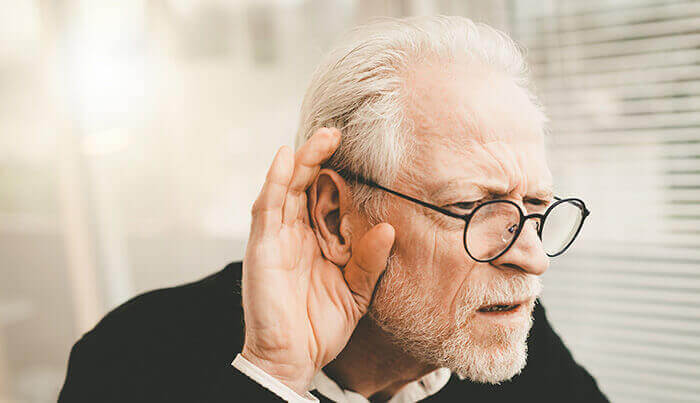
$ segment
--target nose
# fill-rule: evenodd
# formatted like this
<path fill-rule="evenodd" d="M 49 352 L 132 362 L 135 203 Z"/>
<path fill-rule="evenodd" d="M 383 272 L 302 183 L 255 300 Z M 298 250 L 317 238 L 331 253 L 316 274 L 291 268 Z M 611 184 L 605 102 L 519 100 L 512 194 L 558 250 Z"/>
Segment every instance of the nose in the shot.
<path fill-rule="evenodd" d="M 535 275 L 541 275 L 546 271 L 549 266 L 550 259 L 546 254 L 543 248 L 542 243 L 537 234 L 536 220 L 526 220 L 522 229 L 514 244 L 509 248 L 507 252 L 498 258 L 491 262 L 492 265 L 503 269 L 507 268 L 516 269 Z"/>

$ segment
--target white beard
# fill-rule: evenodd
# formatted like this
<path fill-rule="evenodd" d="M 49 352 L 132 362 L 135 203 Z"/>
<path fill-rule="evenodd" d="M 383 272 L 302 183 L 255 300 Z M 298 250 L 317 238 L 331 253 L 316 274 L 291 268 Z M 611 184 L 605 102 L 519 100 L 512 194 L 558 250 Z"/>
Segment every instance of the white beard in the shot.
<path fill-rule="evenodd" d="M 477 317 L 476 310 L 483 305 L 532 297 L 540 294 L 542 287 L 539 277 L 532 275 L 500 270 L 485 283 L 469 283 L 455 300 L 462 303 L 455 307 L 446 307 L 438 304 L 439 298 L 433 298 L 417 276 L 411 276 L 392 255 L 386 271 L 377 287 L 369 313 L 370 317 L 383 330 L 392 336 L 393 340 L 403 351 L 424 363 L 447 368 L 460 375 L 476 382 L 497 384 L 518 374 L 525 367 L 527 356 L 527 337 L 532 324 L 531 312 L 534 306 L 534 298 L 524 309 L 523 319 L 512 326 L 503 326 Z"/>

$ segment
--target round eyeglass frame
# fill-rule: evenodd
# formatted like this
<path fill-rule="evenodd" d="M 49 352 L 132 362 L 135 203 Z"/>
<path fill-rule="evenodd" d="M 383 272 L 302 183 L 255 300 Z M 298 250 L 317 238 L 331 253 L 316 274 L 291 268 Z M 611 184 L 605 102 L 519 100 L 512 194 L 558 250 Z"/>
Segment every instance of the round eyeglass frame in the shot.
<path fill-rule="evenodd" d="M 554 254 L 545 253 L 550 257 L 555 257 L 564 253 L 573 243 L 582 229 L 584 221 L 590 212 L 586 207 L 584 202 L 578 198 L 559 198 L 555 197 L 555 202 L 550 206 L 542 214 L 536 213 L 525 215 L 518 204 L 510 200 L 496 200 L 488 201 L 479 205 L 470 213 L 463 215 L 456 215 L 448 214 L 465 220 L 465 225 L 463 233 L 463 245 L 468 255 L 475 261 L 485 263 L 493 261 L 504 255 L 512 246 L 518 238 L 527 220 L 532 218 L 539 219 L 537 230 L 537 234 L 540 240 L 542 240 L 542 231 L 545 226 L 546 220 L 550 213 L 556 207 L 567 202 L 575 204 L 581 211 L 581 219 L 573 235 L 566 245 L 561 250 Z M 480 209 L 486 206 L 495 204 L 497 203 L 505 203 L 513 205 L 517 210 L 519 214 L 519 220 L 517 230 L 508 244 L 504 249 L 493 257 L 485 259 L 480 259 L 474 256 L 469 250 L 467 243 L 467 233 L 470 221 Z"/>
<path fill-rule="evenodd" d="M 515 202 L 508 200 L 492 200 L 481 204 L 468 214 L 458 214 L 446 209 L 385 187 L 363 177 L 363 176 L 346 172 L 339 172 L 339 174 L 348 180 L 352 180 L 366 185 L 372 187 L 377 188 L 445 215 L 465 221 L 465 226 L 462 238 L 464 248 L 470 258 L 478 262 L 485 263 L 493 261 L 504 255 L 512 246 L 519 236 L 526 221 L 531 218 L 539 218 L 540 220 L 537 230 L 538 237 L 542 240 L 542 231 L 546 222 L 546 218 L 555 207 L 563 203 L 571 202 L 577 205 L 582 211 L 582 216 L 579 225 L 571 239 L 562 250 L 554 254 L 545 253 L 550 257 L 556 257 L 562 255 L 574 242 L 581 230 L 586 219 L 591 213 L 582 200 L 578 198 L 564 198 L 554 197 L 555 201 L 543 214 L 536 213 L 527 215 L 524 214 L 521 207 Z M 487 259 L 479 259 L 474 257 L 469 250 L 467 245 L 466 236 L 470 220 L 479 209 L 491 204 L 504 202 L 514 205 L 517 209 L 520 215 L 520 219 L 516 233 L 506 247 L 499 253 L 495 256 Z"/>

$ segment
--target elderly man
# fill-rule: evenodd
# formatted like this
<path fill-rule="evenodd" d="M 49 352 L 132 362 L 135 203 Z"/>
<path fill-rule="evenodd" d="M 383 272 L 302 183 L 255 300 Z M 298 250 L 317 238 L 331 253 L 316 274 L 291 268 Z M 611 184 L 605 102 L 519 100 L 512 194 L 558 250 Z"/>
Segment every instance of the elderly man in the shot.
<path fill-rule="evenodd" d="M 287 401 L 389 402 L 440 401 L 607 401 L 590 375 L 575 361 L 547 322 L 543 307 L 535 301 L 541 290 L 539 276 L 547 270 L 550 258 L 565 252 L 578 234 L 588 213 L 583 200 L 555 198 L 544 151 L 545 116 L 526 87 L 525 66 L 517 47 L 502 33 L 460 17 L 433 17 L 381 21 L 359 28 L 320 64 L 303 103 L 297 153 L 283 146 L 276 155 L 252 211 L 253 218 L 245 259 L 196 283 L 141 295 L 112 312 L 74 346 L 60 401 Z"/>

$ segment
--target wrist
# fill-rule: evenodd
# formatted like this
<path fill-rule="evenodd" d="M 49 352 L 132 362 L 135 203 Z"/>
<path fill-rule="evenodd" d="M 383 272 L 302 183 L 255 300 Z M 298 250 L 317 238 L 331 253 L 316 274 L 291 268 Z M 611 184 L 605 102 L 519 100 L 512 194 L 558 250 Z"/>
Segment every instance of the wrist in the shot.
<path fill-rule="evenodd" d="M 291 389 L 299 395 L 303 395 L 309 391 L 310 386 L 314 373 L 313 369 L 311 370 L 299 368 L 299 366 L 272 361 L 268 359 L 262 358 L 244 346 L 241 356 L 266 373 L 279 381 Z"/>

